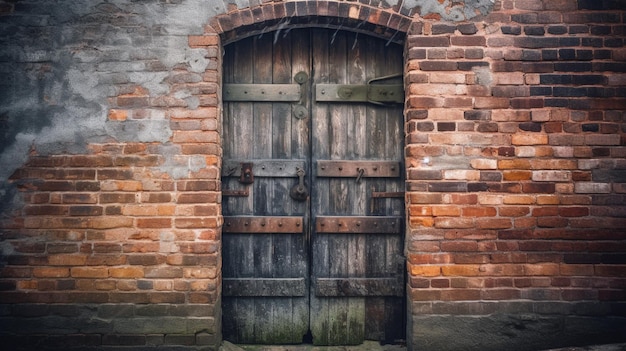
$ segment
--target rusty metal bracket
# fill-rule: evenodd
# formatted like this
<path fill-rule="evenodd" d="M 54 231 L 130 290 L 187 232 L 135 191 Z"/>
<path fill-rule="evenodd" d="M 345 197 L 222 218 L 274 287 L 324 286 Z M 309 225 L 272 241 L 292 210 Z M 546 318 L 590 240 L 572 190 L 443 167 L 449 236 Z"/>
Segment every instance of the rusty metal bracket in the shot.
<path fill-rule="evenodd" d="M 359 182 L 362 178 L 383 177 L 389 177 L 394 178 L 400 176 L 400 162 L 392 161 L 356 161 L 334 160 L 317 160 L 317 177 L 355 177 Z"/>
<path fill-rule="evenodd" d="M 237 190 L 223 189 L 222 192 L 222 197 L 248 197 L 249 195 L 249 189 Z"/>
<path fill-rule="evenodd" d="M 248 233 L 250 234 L 257 233 L 274 234 L 283 233 L 290 234 L 303 232 L 303 218 L 294 216 L 225 216 L 222 231 L 225 233 Z"/>
<path fill-rule="evenodd" d="M 316 233 L 359 234 L 364 233 L 377 234 L 399 234 L 401 230 L 402 217 L 388 216 L 318 216 L 315 221 Z"/>
<path fill-rule="evenodd" d="M 223 99 L 225 102 L 236 101 L 261 102 L 296 102 L 301 100 L 301 86 L 298 84 L 225 84 L 223 90 Z"/>
<path fill-rule="evenodd" d="M 252 184 L 254 181 L 254 174 L 252 169 L 253 167 L 253 163 L 247 162 L 245 163 L 241 163 L 241 171 L 240 175 L 239 182 L 243 184 Z"/>
<path fill-rule="evenodd" d="M 401 73 L 392 75 L 370 79 L 366 84 L 317 84 L 316 89 L 316 101 L 331 102 L 365 102 L 382 105 L 397 103 L 399 104 L 404 103 L 404 88 L 403 84 L 374 84 L 374 82 L 403 77 Z"/>
<path fill-rule="evenodd" d="M 252 165 L 254 177 L 290 178 L 294 176 L 298 168 L 304 168 L 306 163 L 305 160 L 297 159 L 247 159 L 243 160 L 239 159 L 223 159 L 222 174 L 223 177 L 241 177 L 241 163 L 251 163 Z"/>

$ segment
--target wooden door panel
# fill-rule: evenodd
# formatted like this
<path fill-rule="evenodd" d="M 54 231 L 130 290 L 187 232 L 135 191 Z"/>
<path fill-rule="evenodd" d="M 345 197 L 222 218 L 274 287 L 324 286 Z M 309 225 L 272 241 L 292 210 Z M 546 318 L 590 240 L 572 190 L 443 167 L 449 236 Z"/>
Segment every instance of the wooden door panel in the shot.
<path fill-rule="evenodd" d="M 330 29 L 301 29 L 262 35 L 242 40 L 226 50 L 224 73 L 225 90 L 231 84 L 252 84 L 225 94 L 224 110 L 223 211 L 225 218 L 223 234 L 223 311 L 224 339 L 239 343 L 299 343 L 309 330 L 316 345 L 358 345 L 366 339 L 391 341 L 404 336 L 404 263 L 403 259 L 404 215 L 403 125 L 402 106 L 382 106 L 369 103 L 368 80 L 402 72 L 402 48 L 367 36 Z M 337 98 L 315 100 L 322 92 L 316 91 L 318 84 L 333 84 L 330 89 L 336 84 L 349 84 L 361 91 L 358 102 L 347 102 Z M 303 169 L 310 198 L 297 202 L 288 195 L 297 181 L 295 169 Z M 240 182 L 242 163 L 250 163 L 255 182 Z M 277 224 L 279 220 L 290 221 L 301 219 L 302 231 L 298 233 Z M 272 94 L 246 91 L 262 85 Z M 282 89 L 293 89 L 295 83 L 300 91 L 283 93 Z"/>
<path fill-rule="evenodd" d="M 404 192 L 403 169 L 396 173 L 374 174 L 372 163 L 394 161 L 400 166 L 403 158 L 402 117 L 402 107 L 377 106 L 365 103 L 349 103 L 338 101 L 317 101 L 313 106 L 313 161 L 319 163 L 314 167 L 312 195 L 312 217 L 317 220 L 312 235 L 312 263 L 311 326 L 314 343 L 318 345 L 360 344 L 364 339 L 393 340 L 404 335 L 403 314 L 397 315 L 404 305 L 403 229 L 404 203 L 403 198 L 371 198 L 374 192 Z M 313 35 L 318 42 L 313 48 L 314 82 L 326 84 L 365 84 L 370 79 L 402 72 L 401 49 L 397 47 L 387 47 L 378 40 L 350 33 L 322 31 Z M 387 227 L 377 230 L 372 228 L 372 222 L 362 223 L 363 227 L 348 227 L 348 222 L 360 219 L 364 216 L 379 217 L 381 222 L 388 216 L 403 224 L 391 230 Z M 363 170 L 362 177 L 346 174 L 346 169 L 356 165 Z M 341 170 L 321 170 L 323 165 L 341 165 Z M 335 218 L 324 230 L 319 221 Z M 339 226 L 344 220 L 343 227 L 327 228 L 332 225 Z M 385 284 L 394 282 L 394 289 Z"/>
<path fill-rule="evenodd" d="M 305 168 L 308 146 L 308 129 L 306 120 L 294 118 L 291 111 L 296 101 L 238 101 L 231 99 L 224 102 L 224 155 L 222 181 L 223 190 L 247 191 L 248 196 L 223 196 L 223 213 L 226 219 L 223 231 L 223 333 L 226 340 L 238 343 L 280 344 L 285 343 L 300 343 L 309 329 L 308 266 L 308 243 L 305 220 L 308 212 L 306 203 L 293 200 L 289 195 L 291 187 L 297 182 L 296 168 Z M 272 35 L 245 39 L 235 44 L 235 48 L 226 50 L 224 73 L 224 84 L 293 84 L 294 69 L 301 70 L 308 62 L 308 53 L 294 53 L 299 48 L 301 39 L 291 35 L 278 38 L 276 44 Z M 241 184 L 241 163 L 250 163 L 255 180 L 250 184 Z M 229 227 L 229 219 L 241 221 Z M 300 229 L 292 229 L 296 220 Z"/>

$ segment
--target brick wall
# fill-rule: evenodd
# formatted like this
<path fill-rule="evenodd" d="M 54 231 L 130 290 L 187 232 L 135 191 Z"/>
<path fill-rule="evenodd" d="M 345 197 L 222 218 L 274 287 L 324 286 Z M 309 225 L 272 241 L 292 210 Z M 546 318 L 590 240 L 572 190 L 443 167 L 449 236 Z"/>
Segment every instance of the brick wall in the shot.
<path fill-rule="evenodd" d="M 202 25 L 199 33 L 172 34 L 174 30 L 137 19 L 140 13 L 156 22 L 161 13 L 179 10 L 169 3 L 146 9 L 143 4 L 78 4 L 80 15 L 72 11 L 74 4 L 60 4 L 62 15 L 47 2 L 19 3 L 0 1 L 0 9 L 19 34 L 7 34 L 10 44 L 23 43 L 27 52 L 45 52 L 43 62 L 16 62 L 2 67 L 9 75 L 9 85 L 3 97 L 7 107 L 1 114 L 7 118 L 2 137 L 43 128 L 42 135 L 34 138 L 25 163 L 14 171 L 2 188 L 3 206 L 0 270 L 0 341 L 11 349 L 117 349 L 124 346 L 173 349 L 216 349 L 221 342 L 221 253 L 219 171 L 221 148 L 219 141 L 221 61 L 220 38 Z M 18 107 L 31 98 L 23 85 L 40 84 L 42 110 L 49 107 L 60 116 L 38 113 L 42 121 L 28 121 L 30 116 Z M 25 75 L 31 70 L 42 72 L 38 83 L 21 83 L 18 75 L 9 74 L 8 67 Z M 35 38 L 22 32 L 40 33 L 42 43 L 30 44 Z M 63 128 L 69 132 L 71 141 L 57 140 Z M 5 156 L 12 152 L 9 142 L 2 147 Z M 5 58 L 19 55 L 7 47 Z M 46 38 L 57 38 L 58 42 L 45 42 Z M 23 131 L 10 129 L 25 124 Z M 175 15 L 163 21 L 180 20 Z"/>
<path fill-rule="evenodd" d="M 579 342 L 608 341 L 623 333 L 626 278 L 626 190 L 626 110 L 625 14 L 622 2 L 598 1 L 505 1 L 498 2 L 496 10 L 479 22 L 458 24 L 426 22 L 421 31 L 410 33 L 407 40 L 407 148 L 409 233 L 407 239 L 410 307 L 413 325 L 410 337 L 416 347 L 443 349 L 534 349 Z M 450 329 L 457 331 L 453 341 L 448 337 Z M 617 318 L 593 319 L 606 314 Z"/>
<path fill-rule="evenodd" d="M 0 332 L 4 342 L 27 349 L 50 347 L 67 348 L 136 346 L 215 349 L 221 341 L 220 308 L 221 247 L 220 226 L 220 90 L 222 45 L 241 36 L 284 26 L 283 19 L 290 18 L 295 26 L 312 24 L 356 29 L 389 39 L 405 38 L 406 81 L 407 253 L 408 344 L 415 349 L 530 349 L 619 340 L 624 333 L 626 266 L 626 60 L 624 3 L 617 0 L 495 0 L 491 14 L 481 0 L 447 7 L 436 0 L 408 7 L 409 2 L 363 1 L 266 1 L 239 7 L 228 1 L 206 4 L 192 0 L 95 6 L 57 12 L 48 3 L 0 1 L 0 13 L 11 26 L 2 27 L 6 44 L 0 54 L 0 70 L 10 78 L 0 84 L 2 142 L 14 138 L 17 142 L 2 146 L 3 172 L 10 168 L 10 179 L 1 186 Z"/>

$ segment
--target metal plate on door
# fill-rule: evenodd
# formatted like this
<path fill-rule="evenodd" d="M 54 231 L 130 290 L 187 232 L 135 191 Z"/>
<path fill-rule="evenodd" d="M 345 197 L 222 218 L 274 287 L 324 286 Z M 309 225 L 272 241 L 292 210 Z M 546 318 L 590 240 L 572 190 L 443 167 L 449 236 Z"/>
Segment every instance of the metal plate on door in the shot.
<path fill-rule="evenodd" d="M 266 234 L 291 233 L 303 233 L 303 218 L 294 216 L 224 216 L 223 233 L 262 233 Z"/>
<path fill-rule="evenodd" d="M 227 102 L 230 101 L 246 101 L 269 102 L 291 102 L 300 101 L 301 97 L 301 86 L 298 84 L 225 84 L 223 90 L 223 100 Z"/>
<path fill-rule="evenodd" d="M 231 160 L 224 160 L 222 168 L 222 176 L 240 177 L 241 175 L 242 164 L 247 163 L 252 164 L 252 170 L 255 177 L 287 177 L 291 178 L 296 176 L 298 168 L 305 169 L 305 160 L 291 160 L 269 159 L 238 160 L 229 159 Z"/>
<path fill-rule="evenodd" d="M 385 103 L 404 103 L 404 88 L 402 84 L 369 85 L 351 85 L 329 84 L 318 84 L 316 87 L 316 101 L 331 102 L 368 102 L 380 104 Z"/>
<path fill-rule="evenodd" d="M 389 177 L 394 178 L 400 176 L 400 162 L 394 161 L 366 161 L 328 160 L 317 160 L 317 177 L 352 177 L 356 178 Z"/>
<path fill-rule="evenodd" d="M 389 216 L 318 216 L 315 221 L 316 233 L 360 234 L 364 233 L 371 234 L 396 234 L 401 233 L 401 217 Z"/>

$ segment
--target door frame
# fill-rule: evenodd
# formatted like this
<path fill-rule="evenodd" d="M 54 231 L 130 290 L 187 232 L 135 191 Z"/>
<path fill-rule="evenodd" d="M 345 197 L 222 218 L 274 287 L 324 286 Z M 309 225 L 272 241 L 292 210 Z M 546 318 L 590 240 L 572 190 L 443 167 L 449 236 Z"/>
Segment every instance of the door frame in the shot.
<path fill-rule="evenodd" d="M 405 293 L 404 295 L 405 303 L 403 316 L 405 328 L 405 335 L 407 342 L 410 335 L 410 320 L 407 312 L 409 301 L 409 297 L 406 291 L 406 285 L 408 282 L 407 271 L 405 266 Z M 404 254 L 406 254 L 407 240 L 408 236 L 406 232 L 409 230 L 408 201 L 405 195 L 404 204 L 404 215 L 405 229 L 404 240 L 402 248 Z M 223 43 L 221 44 L 222 55 L 226 45 L 240 40 L 256 34 L 254 31 L 249 31 L 226 40 L 226 36 L 222 36 Z M 407 125 L 406 120 L 407 110 L 406 103 L 403 108 L 402 115 L 403 120 L 401 123 L 404 129 L 398 132 L 406 137 L 402 139 L 402 146 L 404 150 L 407 145 Z M 341 30 L 349 32 L 363 33 L 375 37 L 381 38 L 380 33 L 358 30 L 352 30 L 348 27 L 341 27 L 341 29 L 337 28 L 337 30 Z M 220 100 L 220 119 L 218 129 L 222 135 L 224 119 L 224 112 L 221 106 Z M 282 28 L 286 30 L 305 27 L 318 27 L 314 25 L 312 26 L 293 25 Z M 406 50 L 402 60 L 404 69 L 402 73 L 406 78 Z M 223 86 L 221 75 L 223 74 L 223 67 L 219 71 L 219 83 Z M 407 158 L 405 153 L 402 158 L 406 168 L 407 163 Z M 405 41 L 402 40 L 398 42 L 406 49 Z M 406 179 L 408 179 L 405 174 L 405 193 L 406 191 Z M 220 208 L 220 215 L 223 216 L 222 210 Z M 221 305 L 221 291 L 219 302 Z M 406 101 L 406 88 L 404 95 Z M 224 140 L 220 140 L 221 145 Z M 221 276 L 221 266 L 219 269 Z M 221 308 L 220 310 L 220 320 L 221 318 Z M 271 31 L 268 35 L 272 35 Z M 220 247 L 220 255 L 222 253 Z M 318 26 L 324 28 L 326 27 Z M 220 328 L 221 330 L 221 321 Z"/>

